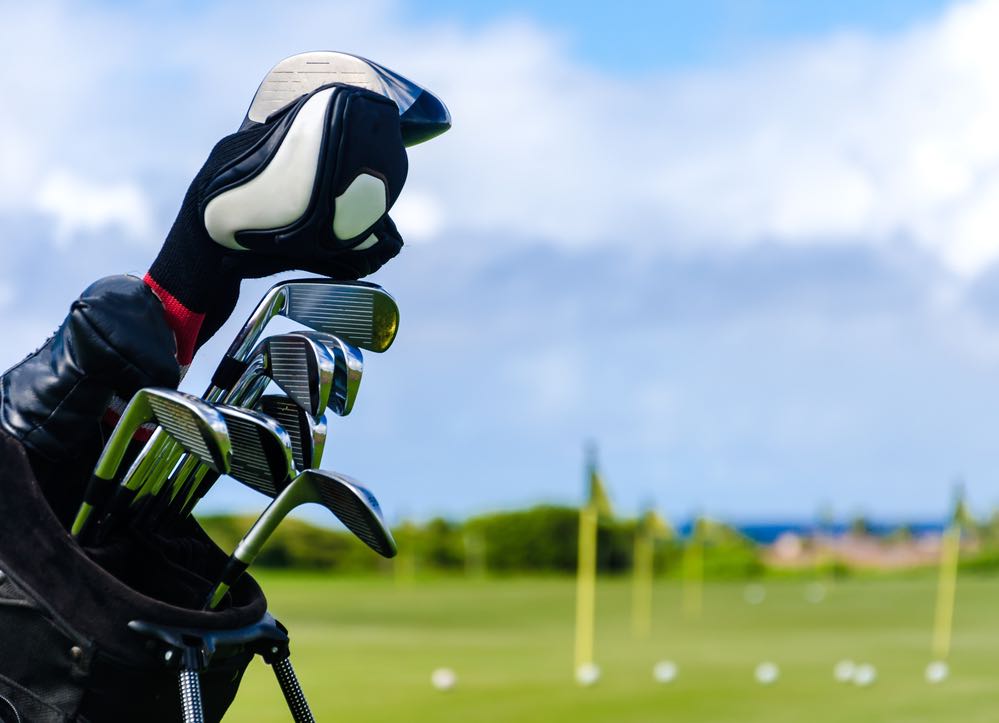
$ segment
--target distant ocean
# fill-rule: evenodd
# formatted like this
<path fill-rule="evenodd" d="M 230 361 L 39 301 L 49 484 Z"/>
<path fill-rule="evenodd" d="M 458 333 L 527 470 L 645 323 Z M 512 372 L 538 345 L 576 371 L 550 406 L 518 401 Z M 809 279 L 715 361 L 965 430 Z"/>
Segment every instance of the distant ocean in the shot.
<path fill-rule="evenodd" d="M 850 529 L 850 523 L 835 523 L 821 526 L 817 523 L 787 522 L 760 522 L 740 523 L 720 521 L 733 527 L 749 538 L 760 544 L 771 544 L 782 534 L 788 532 L 804 536 L 814 534 L 819 527 L 826 534 L 842 535 Z M 868 526 L 874 536 L 887 536 L 904 525 L 916 536 L 943 532 L 944 522 L 893 522 L 867 521 Z M 678 528 L 682 537 L 689 536 L 694 521 L 688 521 Z"/>

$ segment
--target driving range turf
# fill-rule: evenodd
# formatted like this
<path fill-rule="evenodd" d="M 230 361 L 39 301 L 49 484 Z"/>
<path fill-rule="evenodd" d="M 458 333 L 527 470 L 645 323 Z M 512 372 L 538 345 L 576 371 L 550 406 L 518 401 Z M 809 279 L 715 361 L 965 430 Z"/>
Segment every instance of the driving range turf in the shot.
<path fill-rule="evenodd" d="M 515 579 L 431 579 L 399 584 L 389 577 L 360 579 L 310 574 L 257 572 L 274 614 L 291 629 L 293 660 L 318 721 L 450 721 L 627 722 L 647 721 L 872 722 L 990 722 L 999 720 L 999 579 L 964 577 L 959 581 L 950 678 L 938 685 L 926 684 L 936 579 L 928 574 L 910 578 L 846 580 L 830 585 L 822 603 L 805 601 L 806 581 L 767 581 L 765 602 L 753 606 L 744 600 L 745 583 L 707 583 L 700 619 L 684 620 L 678 581 L 656 582 L 652 638 L 636 642 L 631 633 L 629 579 L 602 579 L 598 582 L 596 656 L 603 677 L 591 688 L 578 688 L 572 677 L 574 581 L 567 578 Z M 271 672 L 258 660 L 252 664 L 226 721 L 252 722 L 290 720 Z M 833 665 L 842 658 L 875 665 L 878 679 L 867 688 L 833 681 Z M 454 669 L 458 682 L 454 689 L 443 693 L 430 686 L 431 672 L 440 666 Z M 653 682 L 652 665 L 663 658 L 675 661 L 680 671 L 668 686 Z M 753 670 L 764 660 L 779 665 L 780 678 L 769 687 L 756 683 Z"/>

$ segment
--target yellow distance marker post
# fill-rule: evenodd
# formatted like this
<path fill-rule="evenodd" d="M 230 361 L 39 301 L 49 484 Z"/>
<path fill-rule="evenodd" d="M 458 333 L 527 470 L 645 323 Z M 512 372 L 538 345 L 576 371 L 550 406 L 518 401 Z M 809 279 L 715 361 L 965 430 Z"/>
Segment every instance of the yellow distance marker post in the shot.
<path fill-rule="evenodd" d="M 704 546 L 703 541 L 703 520 L 697 519 L 684 551 L 682 576 L 683 582 L 683 608 L 685 617 L 691 620 L 699 619 L 703 611 Z"/>
<path fill-rule="evenodd" d="M 580 509 L 578 552 L 576 615 L 574 670 L 578 676 L 585 667 L 594 664 L 595 601 L 597 534 L 597 511 L 593 505 L 587 504 Z"/>
<path fill-rule="evenodd" d="M 934 659 L 927 668 L 926 677 L 928 682 L 938 683 L 947 677 L 948 661 L 951 648 L 952 631 L 956 599 L 956 589 L 962 532 L 965 527 L 974 524 L 965 502 L 963 488 L 959 483 L 954 490 L 954 506 L 949 525 L 941 537 L 941 552 L 936 605 L 932 645 L 932 652 Z"/>
<path fill-rule="evenodd" d="M 635 535 L 633 560 L 632 621 L 633 636 L 637 639 L 645 639 L 651 635 L 652 623 L 654 564 L 654 548 L 656 540 L 669 538 L 672 533 L 667 523 L 653 510 L 649 510 L 638 523 Z"/>
<path fill-rule="evenodd" d="M 953 619 L 955 606 L 957 577 L 961 532 L 961 524 L 953 523 L 941 536 L 941 553 L 932 650 L 936 661 L 946 662 L 950 651 Z"/>
<path fill-rule="evenodd" d="M 634 543 L 632 606 L 632 631 L 635 639 L 647 639 L 651 633 L 652 602 L 653 552 L 653 541 L 648 532 L 640 528 L 636 533 Z"/>
<path fill-rule="evenodd" d="M 595 449 L 591 447 L 587 454 L 586 473 L 588 489 L 587 502 L 580 508 L 577 574 L 575 647 L 574 656 L 574 672 L 579 683 L 587 686 L 597 681 L 600 673 L 594 662 L 595 611 L 595 593 L 597 566 L 597 529 L 600 516 L 611 516 L 610 504 L 597 469 Z"/>

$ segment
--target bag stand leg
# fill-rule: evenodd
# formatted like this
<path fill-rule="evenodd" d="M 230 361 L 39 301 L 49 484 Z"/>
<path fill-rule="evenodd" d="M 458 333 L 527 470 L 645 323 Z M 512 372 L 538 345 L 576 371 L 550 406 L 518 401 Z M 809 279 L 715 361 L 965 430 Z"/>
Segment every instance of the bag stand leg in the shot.
<path fill-rule="evenodd" d="M 205 723 L 201 691 L 199 671 L 185 668 L 179 672 L 179 681 L 183 718 L 184 723 Z"/>
<path fill-rule="evenodd" d="M 272 667 L 295 723 L 315 723 L 315 719 L 312 714 L 293 668 L 289 657 L 286 656 L 279 660 L 269 663 Z"/>
<path fill-rule="evenodd" d="M 222 648 L 228 652 L 243 651 L 261 656 L 273 669 L 295 723 L 316 723 L 290 662 L 289 641 L 286 629 L 268 613 L 256 624 L 234 630 L 212 630 L 169 627 L 141 621 L 130 621 L 129 629 L 153 639 L 158 643 L 160 658 L 164 664 L 178 671 L 181 704 L 185 723 L 205 723 L 199 673 L 210 666 L 213 656 Z"/>

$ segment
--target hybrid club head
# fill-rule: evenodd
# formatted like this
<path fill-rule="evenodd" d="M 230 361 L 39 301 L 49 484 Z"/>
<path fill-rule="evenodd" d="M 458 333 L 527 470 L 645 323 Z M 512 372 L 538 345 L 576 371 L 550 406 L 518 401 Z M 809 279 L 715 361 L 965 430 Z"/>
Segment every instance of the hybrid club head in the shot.
<path fill-rule="evenodd" d="M 190 395 L 172 389 L 149 388 L 138 391 L 129 403 L 100 457 L 71 530 L 75 536 L 83 531 L 94 508 L 107 502 L 114 490 L 114 479 L 126 451 L 135 433 L 142 424 L 152 421 L 159 425 L 165 435 L 214 470 L 225 473 L 230 469 L 231 446 L 226 425 L 221 415 L 210 405 Z M 153 455 L 140 453 L 122 482 L 122 487 L 134 492 L 133 482 L 137 477 L 137 471 L 155 462 Z"/>
<path fill-rule="evenodd" d="M 347 475 L 329 471 L 312 469 L 301 473 L 276 497 L 243 538 L 228 561 L 220 581 L 209 596 L 205 606 L 210 609 L 218 605 L 225 593 L 252 563 L 279 525 L 295 508 L 308 503 L 321 504 L 333 513 L 355 536 L 383 557 L 394 557 L 397 551 L 396 544 L 382 514 L 377 500 L 371 492 Z"/>
<path fill-rule="evenodd" d="M 229 476 L 266 495 L 273 498 L 289 483 L 296 473 L 290 436 L 278 422 L 266 415 L 252 410 L 218 404 L 218 409 L 226 423 L 232 444 L 232 452 Z"/>
<path fill-rule="evenodd" d="M 324 346 L 335 361 L 334 386 L 333 393 L 330 397 L 328 407 L 336 416 L 347 416 L 352 409 L 360 386 L 363 373 L 363 357 L 359 349 L 342 338 L 334 335 L 310 331 L 298 331 L 293 333 L 304 337 Z"/>
<path fill-rule="evenodd" d="M 327 432 L 327 421 L 324 414 L 317 421 L 290 398 L 282 395 L 265 395 L 258 400 L 256 407 L 259 411 L 277 421 L 286 431 L 291 441 L 293 455 L 297 469 L 306 470 L 320 465 Z"/>
<path fill-rule="evenodd" d="M 284 59 L 271 69 L 257 90 L 241 129 L 263 122 L 271 115 L 300 97 L 324 85 L 339 83 L 362 87 L 390 98 L 399 107 L 401 131 L 404 144 L 408 147 L 427 141 L 447 131 L 451 126 L 451 116 L 443 102 L 431 92 L 383 66 L 360 57 L 340 52 L 320 51 L 303 53 Z"/>

